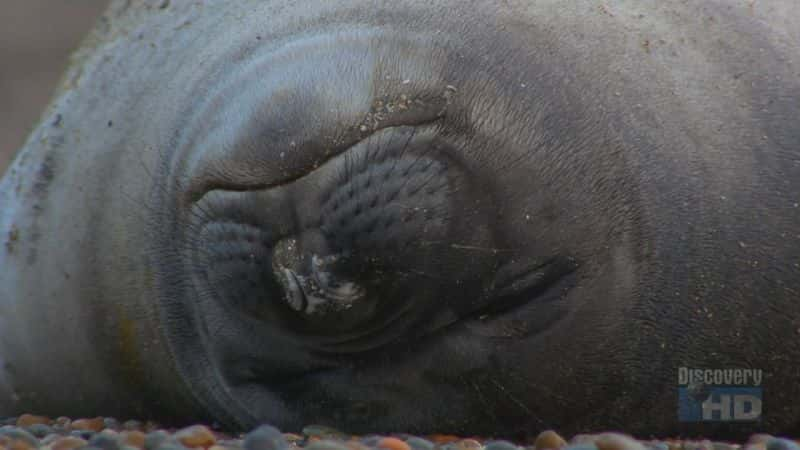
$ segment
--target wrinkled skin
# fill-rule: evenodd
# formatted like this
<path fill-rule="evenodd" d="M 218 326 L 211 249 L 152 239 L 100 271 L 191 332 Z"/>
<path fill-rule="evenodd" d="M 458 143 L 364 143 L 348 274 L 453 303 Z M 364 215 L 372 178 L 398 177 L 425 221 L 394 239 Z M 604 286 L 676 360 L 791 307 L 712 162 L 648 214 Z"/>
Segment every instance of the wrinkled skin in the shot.
<path fill-rule="evenodd" d="M 791 1 L 412 1 L 201 1 L 115 2 L 81 50 L 58 95 L 0 184 L 0 414 L 108 415 L 177 421 L 210 420 L 235 429 L 267 421 L 287 430 L 318 422 L 357 432 L 402 431 L 505 435 L 554 427 L 566 433 L 616 428 L 639 434 L 692 434 L 733 436 L 757 430 L 800 433 L 800 206 L 800 12 Z M 689 424 L 677 422 L 677 373 L 679 366 L 764 369 L 764 419 L 757 424 Z"/>

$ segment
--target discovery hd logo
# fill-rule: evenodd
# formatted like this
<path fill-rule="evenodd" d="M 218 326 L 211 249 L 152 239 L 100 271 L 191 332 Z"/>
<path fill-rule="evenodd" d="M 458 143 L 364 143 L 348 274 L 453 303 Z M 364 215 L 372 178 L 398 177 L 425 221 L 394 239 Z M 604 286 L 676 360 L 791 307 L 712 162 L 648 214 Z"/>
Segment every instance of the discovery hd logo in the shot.
<path fill-rule="evenodd" d="M 679 421 L 686 422 L 732 421 L 739 422 L 752 422 L 760 420 L 762 413 L 762 390 L 763 372 L 759 369 L 698 369 L 682 367 L 678 370 L 679 399 L 678 408 Z"/>

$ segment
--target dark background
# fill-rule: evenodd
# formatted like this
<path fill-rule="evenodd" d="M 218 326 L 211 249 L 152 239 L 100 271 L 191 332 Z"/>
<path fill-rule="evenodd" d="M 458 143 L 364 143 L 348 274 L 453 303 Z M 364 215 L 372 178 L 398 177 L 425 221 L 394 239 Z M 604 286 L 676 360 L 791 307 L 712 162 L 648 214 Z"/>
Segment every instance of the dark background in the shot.
<path fill-rule="evenodd" d="M 78 46 L 109 0 L 0 0 L 0 176 L 9 163 L 13 155 L 24 141 L 52 96 L 57 83 L 66 67 L 69 55 Z"/>

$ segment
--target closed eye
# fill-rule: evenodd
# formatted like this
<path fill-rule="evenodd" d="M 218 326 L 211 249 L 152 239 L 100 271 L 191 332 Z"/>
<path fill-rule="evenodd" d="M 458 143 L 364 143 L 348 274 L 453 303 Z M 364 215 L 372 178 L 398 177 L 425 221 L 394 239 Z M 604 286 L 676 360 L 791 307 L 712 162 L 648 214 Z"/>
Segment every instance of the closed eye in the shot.
<path fill-rule="evenodd" d="M 563 257 L 554 257 L 535 267 L 514 271 L 505 271 L 502 267 L 498 273 L 498 281 L 487 295 L 487 300 L 482 306 L 468 314 L 473 317 L 478 317 L 497 314 L 511 310 L 533 301 L 541 303 L 557 300 L 567 290 L 575 284 L 577 264 L 571 258 Z"/>

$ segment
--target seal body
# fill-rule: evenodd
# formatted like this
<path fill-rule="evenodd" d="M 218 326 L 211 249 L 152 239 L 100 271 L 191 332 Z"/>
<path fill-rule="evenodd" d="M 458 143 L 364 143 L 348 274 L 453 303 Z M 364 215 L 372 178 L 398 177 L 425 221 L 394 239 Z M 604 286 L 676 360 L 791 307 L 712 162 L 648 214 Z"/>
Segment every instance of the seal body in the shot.
<path fill-rule="evenodd" d="M 113 3 L 79 53 L 58 95 L 0 183 L 0 414 L 108 415 L 177 421 L 212 420 L 234 429 L 268 421 L 287 430 L 318 422 L 358 432 L 399 430 L 503 435 L 552 427 L 568 432 L 618 428 L 637 434 L 737 435 L 757 430 L 800 432 L 800 346 L 800 50 L 800 13 L 792 2 L 458 1 L 343 2 L 247 1 Z M 681 423 L 678 419 L 678 374 L 687 368 L 763 370 L 763 417 L 756 423 Z"/>

